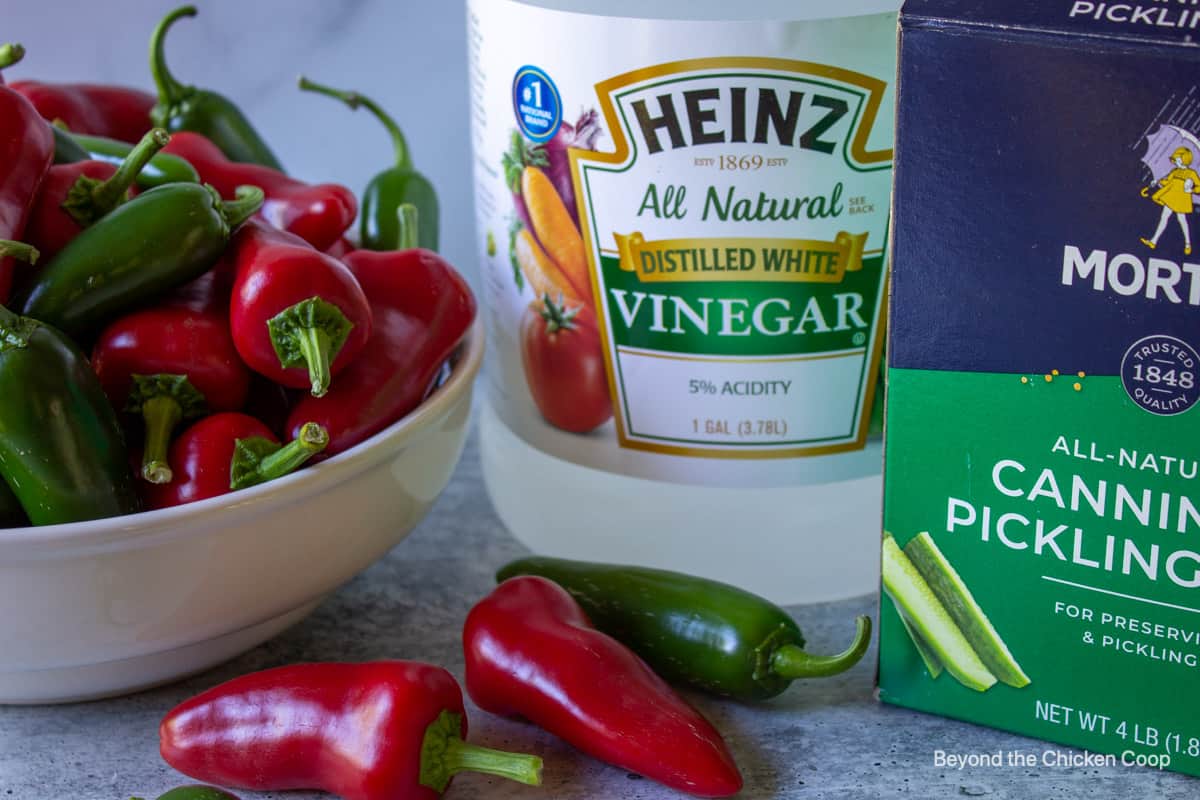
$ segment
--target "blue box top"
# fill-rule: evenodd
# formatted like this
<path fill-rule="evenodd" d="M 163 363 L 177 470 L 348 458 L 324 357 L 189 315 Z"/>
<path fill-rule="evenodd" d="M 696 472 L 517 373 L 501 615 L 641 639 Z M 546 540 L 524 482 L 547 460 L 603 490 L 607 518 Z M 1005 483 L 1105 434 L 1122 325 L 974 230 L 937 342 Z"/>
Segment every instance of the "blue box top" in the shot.
<path fill-rule="evenodd" d="M 1170 45 L 1197 46 L 1200 42 L 1200 0 L 1001 0 L 906 0 L 901 11 L 901 27 L 948 27 L 963 26 L 989 28 L 1005 33 L 1022 31 L 1144 41 Z"/>

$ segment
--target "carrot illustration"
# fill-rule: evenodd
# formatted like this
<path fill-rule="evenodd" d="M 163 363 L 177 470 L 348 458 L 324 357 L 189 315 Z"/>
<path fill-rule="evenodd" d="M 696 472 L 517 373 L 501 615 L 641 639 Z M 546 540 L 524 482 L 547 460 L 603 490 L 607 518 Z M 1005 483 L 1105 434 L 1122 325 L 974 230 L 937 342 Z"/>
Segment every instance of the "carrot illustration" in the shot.
<path fill-rule="evenodd" d="M 516 235 L 515 252 L 521 271 L 537 298 L 548 296 L 556 302 L 560 296 L 577 304 L 583 301 L 581 296 L 559 267 L 546 253 L 527 229 L 522 228 Z"/>
<path fill-rule="evenodd" d="M 537 238 L 542 244 L 550 258 L 556 263 L 565 277 L 574 288 L 576 298 L 591 298 L 591 285 L 583 242 L 578 229 L 550 180 L 540 168 L 528 166 L 523 169 L 521 179 L 521 191 Z"/>

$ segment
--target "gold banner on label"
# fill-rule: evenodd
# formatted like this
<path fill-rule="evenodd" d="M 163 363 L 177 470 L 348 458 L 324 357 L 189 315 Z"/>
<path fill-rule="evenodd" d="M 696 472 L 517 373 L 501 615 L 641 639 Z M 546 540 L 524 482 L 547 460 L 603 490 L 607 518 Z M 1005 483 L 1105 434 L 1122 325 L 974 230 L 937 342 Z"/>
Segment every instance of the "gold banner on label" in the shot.
<path fill-rule="evenodd" d="M 841 283 L 847 272 L 861 271 L 863 254 L 868 234 L 838 233 L 834 241 L 797 239 L 743 238 L 713 238 L 646 241 L 642 232 L 626 235 L 614 233 L 622 270 L 636 273 L 641 282 L 760 281 L 819 283 Z"/>

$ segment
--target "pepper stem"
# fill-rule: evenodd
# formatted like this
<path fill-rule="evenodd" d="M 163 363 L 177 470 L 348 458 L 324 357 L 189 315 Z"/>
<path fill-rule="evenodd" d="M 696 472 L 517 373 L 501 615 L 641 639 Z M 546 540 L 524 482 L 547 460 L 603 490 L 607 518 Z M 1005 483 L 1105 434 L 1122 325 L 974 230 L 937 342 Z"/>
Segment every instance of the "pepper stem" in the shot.
<path fill-rule="evenodd" d="M 173 473 L 168 460 L 168 448 L 171 435 L 183 416 L 183 411 L 178 401 L 169 396 L 161 395 L 146 399 L 142 404 L 142 415 L 145 426 L 145 442 L 142 465 L 142 477 L 147 481 L 154 484 L 169 484 L 173 478 Z"/>
<path fill-rule="evenodd" d="M 377 117 L 391 137 L 395 154 L 396 167 L 402 170 L 412 170 L 411 156 L 405 138 L 397 122 L 374 101 L 354 91 L 340 90 L 311 81 L 304 76 L 300 76 L 298 84 L 301 90 L 319 93 L 342 101 L 352 109 L 357 110 L 361 105 Z"/>
<path fill-rule="evenodd" d="M 166 64 L 164 44 L 167 31 L 176 21 L 184 17 L 194 17 L 197 13 L 196 7 L 191 5 L 178 8 L 167 14 L 158 24 L 153 32 L 150 42 L 150 69 L 156 86 L 158 97 L 158 104 L 154 110 L 159 113 L 154 120 L 156 124 L 164 126 L 167 118 L 171 116 L 170 106 L 182 100 L 189 90 L 171 74 Z"/>
<path fill-rule="evenodd" d="M 332 347 L 328 334 L 320 328 L 301 328 L 296 331 L 297 344 L 308 367 L 311 386 L 311 394 L 315 397 L 322 397 L 327 393 L 331 380 Z"/>
<path fill-rule="evenodd" d="M 103 182 L 81 175 L 70 190 L 62 207 L 80 226 L 87 227 L 110 212 L 124 201 L 128 191 L 144 168 L 159 151 L 169 143 L 171 137 L 163 128 L 155 128 L 145 134 L 139 142 L 126 156 L 114 174 Z"/>
<path fill-rule="evenodd" d="M 10 240 L 0 239 L 0 258 L 10 257 L 31 265 L 35 265 L 41 253 L 34 246 Z"/>
<path fill-rule="evenodd" d="M 314 422 L 307 422 L 300 428 L 297 437 L 274 453 L 263 458 L 258 467 L 258 471 L 263 480 L 270 480 L 292 472 L 314 455 L 324 450 L 330 441 L 326 428 Z"/>
<path fill-rule="evenodd" d="M 399 224 L 397 250 L 403 250 L 413 249 L 419 247 L 419 219 L 417 207 L 410 203 L 402 203 L 397 210 L 397 215 Z"/>
<path fill-rule="evenodd" d="M 283 446 L 262 437 L 241 438 L 235 442 L 235 450 L 230 467 L 230 489 L 237 490 L 279 478 L 296 470 L 313 456 L 326 448 L 329 442 L 328 431 L 313 421 L 303 425 L 294 440 Z"/>
<path fill-rule="evenodd" d="M 222 201 L 221 206 L 221 212 L 231 229 L 238 227 L 256 213 L 261 207 L 265 199 L 265 195 L 261 187 L 246 185 L 236 187 L 234 200 Z"/>
<path fill-rule="evenodd" d="M 419 783 L 440 793 L 445 791 L 451 780 L 457 774 L 465 771 L 484 773 L 535 786 L 541 783 L 542 759 L 536 756 L 496 750 L 466 743 L 461 737 L 462 715 L 444 710 L 427 729 L 421 751 Z"/>
<path fill-rule="evenodd" d="M 22 60 L 25 54 L 25 49 L 20 43 L 6 43 L 0 45 L 0 69 L 11 67 Z"/>
<path fill-rule="evenodd" d="M 328 390 L 331 379 L 331 365 L 345 343 L 353 326 L 339 307 L 315 295 L 289 307 L 267 321 L 270 339 L 282 368 L 307 367 L 313 397 L 322 397 Z"/>
<path fill-rule="evenodd" d="M 870 645 L 872 628 L 870 618 L 866 616 L 856 617 L 857 631 L 853 643 L 844 652 L 831 656 L 821 656 L 811 655 L 795 645 L 785 645 L 778 648 L 771 657 L 771 672 L 778 677 L 791 680 L 804 678 L 825 677 L 840 673 L 850 668 L 860 661 Z"/>

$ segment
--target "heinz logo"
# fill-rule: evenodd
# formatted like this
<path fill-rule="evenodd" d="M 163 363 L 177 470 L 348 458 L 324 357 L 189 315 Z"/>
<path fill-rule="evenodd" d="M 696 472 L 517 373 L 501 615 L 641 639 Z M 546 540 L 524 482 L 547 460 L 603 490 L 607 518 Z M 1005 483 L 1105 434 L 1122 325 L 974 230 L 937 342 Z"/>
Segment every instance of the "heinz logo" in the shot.
<path fill-rule="evenodd" d="M 840 141 L 832 130 L 850 111 L 849 101 L 839 97 L 797 90 L 783 91 L 766 87 L 711 87 L 661 94 L 637 100 L 630 104 L 649 154 L 661 153 L 665 148 L 678 149 L 698 145 L 733 143 L 778 144 L 826 154 L 834 153 Z"/>

